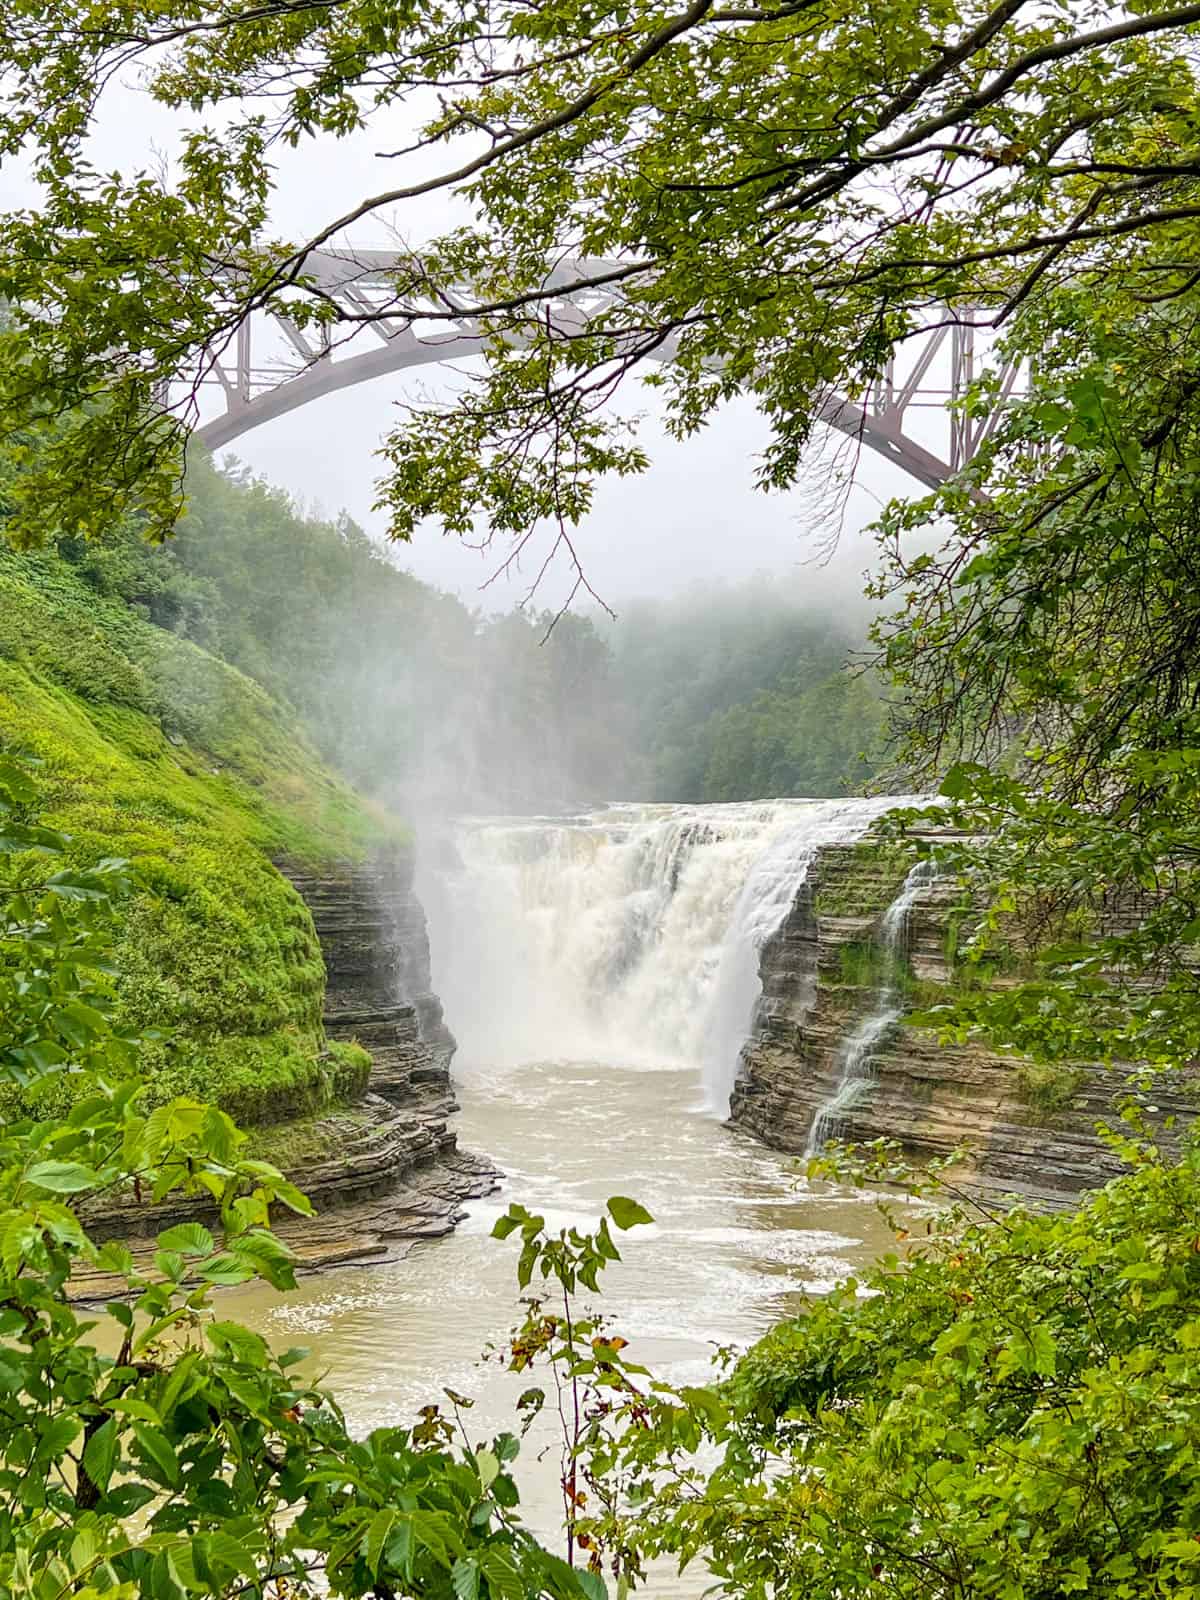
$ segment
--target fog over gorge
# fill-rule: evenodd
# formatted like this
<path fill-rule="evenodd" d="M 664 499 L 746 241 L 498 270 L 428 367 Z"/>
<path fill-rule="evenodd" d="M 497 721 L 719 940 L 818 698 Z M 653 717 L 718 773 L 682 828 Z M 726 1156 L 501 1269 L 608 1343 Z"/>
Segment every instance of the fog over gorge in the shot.
<path fill-rule="evenodd" d="M 867 606 L 832 569 L 817 567 L 724 583 L 695 581 L 668 597 L 630 600 L 616 616 L 583 604 L 561 614 L 535 601 L 510 611 L 483 610 L 411 576 L 398 553 L 372 542 L 350 522 L 305 517 L 269 485 L 196 467 L 190 512 L 164 552 L 138 557 L 151 618 L 224 654 L 302 712 L 327 755 L 358 783 L 411 817 L 433 821 L 453 813 L 556 810 L 613 799 L 717 801 L 789 794 L 834 795 L 858 792 L 882 765 L 883 711 L 879 689 L 865 667 Z"/>

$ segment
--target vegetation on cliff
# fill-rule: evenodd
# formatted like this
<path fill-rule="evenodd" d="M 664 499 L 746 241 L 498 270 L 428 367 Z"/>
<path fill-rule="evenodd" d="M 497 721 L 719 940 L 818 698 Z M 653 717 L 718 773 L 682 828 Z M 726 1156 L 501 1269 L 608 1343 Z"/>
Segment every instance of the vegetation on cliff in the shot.
<path fill-rule="evenodd" d="M 876 775 L 882 761 L 883 705 L 875 679 L 847 670 L 847 658 L 866 645 L 865 620 L 831 623 L 778 581 L 754 580 L 730 588 L 699 588 L 668 604 L 640 602 L 618 617 L 478 612 L 414 579 L 348 520 L 327 521 L 300 513 L 284 494 L 235 470 L 224 474 L 200 458 L 190 470 L 188 511 L 165 546 L 152 547 L 131 527 L 96 542 L 62 538 L 56 546 L 87 584 L 239 667 L 294 710 L 327 759 L 363 791 L 403 801 L 400 810 L 536 810 L 616 797 L 695 801 L 854 793 Z"/>
<path fill-rule="evenodd" d="M 395 825 L 369 811 L 321 762 L 300 727 L 259 686 L 222 661 L 141 619 L 119 600 L 100 597 L 53 553 L 21 556 L 0 553 L 0 745 L 37 759 L 46 822 L 70 834 L 69 858 L 83 866 L 117 855 L 135 862 L 141 889 L 125 906 L 116 951 L 121 970 L 118 1019 L 123 1026 L 164 1035 L 142 1047 L 159 1096 L 191 1092 L 255 1120 L 315 1109 L 362 1081 L 361 1056 L 325 1041 L 320 1023 L 325 971 L 310 916 L 298 895 L 271 862 L 283 856 L 315 864 L 354 858 Z M 62 1078 L 41 1096 L 61 1105 L 73 1085 Z"/>

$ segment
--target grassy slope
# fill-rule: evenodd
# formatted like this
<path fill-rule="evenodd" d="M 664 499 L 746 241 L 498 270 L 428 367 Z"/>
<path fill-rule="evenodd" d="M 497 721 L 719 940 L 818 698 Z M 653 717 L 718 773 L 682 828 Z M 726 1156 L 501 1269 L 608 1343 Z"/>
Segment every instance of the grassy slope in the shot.
<path fill-rule="evenodd" d="M 262 1120 L 315 1110 L 348 1088 L 365 1070 L 361 1051 L 327 1048 L 320 1026 L 325 971 L 306 906 L 270 861 L 285 856 L 315 867 L 360 856 L 373 840 L 397 830 L 394 821 L 372 811 L 324 767 L 293 719 L 255 683 L 220 660 L 140 619 L 119 601 L 98 597 L 56 556 L 0 556 L 0 745 L 41 759 L 46 820 L 70 833 L 80 860 L 119 855 L 134 859 L 148 888 L 130 908 L 123 935 L 121 1008 L 126 1021 L 171 1029 L 172 1040 L 152 1048 L 159 1089 L 214 1098 L 245 1120 Z M 70 1085 L 61 1081 L 50 1093 L 65 1099 Z"/>

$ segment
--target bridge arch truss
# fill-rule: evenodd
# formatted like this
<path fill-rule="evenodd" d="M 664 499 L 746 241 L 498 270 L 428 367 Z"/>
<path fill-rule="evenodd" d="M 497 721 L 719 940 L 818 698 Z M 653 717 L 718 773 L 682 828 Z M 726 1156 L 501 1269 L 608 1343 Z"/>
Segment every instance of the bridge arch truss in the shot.
<path fill-rule="evenodd" d="M 445 305 L 439 307 L 439 322 L 394 313 L 394 275 L 408 258 L 386 250 L 314 251 L 305 260 L 305 276 L 355 330 L 350 338 L 335 340 L 327 329 L 302 328 L 281 314 L 255 313 L 240 323 L 226 349 L 208 359 L 205 388 L 218 396 L 218 409 L 205 417 L 195 434 L 211 450 L 222 450 L 253 429 L 327 395 L 392 374 L 478 355 L 484 346 L 478 319 L 466 309 L 447 318 Z M 1000 367 L 995 401 L 984 415 L 967 415 L 958 403 L 977 374 L 985 334 L 969 319 L 942 316 L 910 341 L 902 371 L 893 362 L 861 401 L 831 392 L 818 402 L 820 420 L 874 452 L 929 489 L 961 472 L 991 433 L 1019 378 L 1015 366 Z M 594 306 L 613 299 L 614 291 L 598 290 L 587 281 L 611 263 L 565 262 L 547 282 L 560 292 L 543 305 L 552 325 L 567 331 L 580 329 Z M 655 359 L 670 360 L 666 346 Z"/>

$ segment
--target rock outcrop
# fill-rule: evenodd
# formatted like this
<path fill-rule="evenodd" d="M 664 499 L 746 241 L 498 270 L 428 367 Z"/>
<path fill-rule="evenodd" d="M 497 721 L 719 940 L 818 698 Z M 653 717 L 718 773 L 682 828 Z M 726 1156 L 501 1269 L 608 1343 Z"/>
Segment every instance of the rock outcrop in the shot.
<path fill-rule="evenodd" d="M 285 867 L 286 872 L 310 909 L 323 953 L 326 969 L 325 1028 L 331 1038 L 356 1040 L 373 1055 L 369 1089 L 399 1106 L 432 1094 L 450 1102 L 449 1066 L 456 1044 L 444 1021 L 441 1005 L 431 988 L 429 945 L 424 913 L 413 891 L 412 853 L 398 850 L 376 856 L 366 865 L 316 877 Z"/>
<path fill-rule="evenodd" d="M 455 1046 L 430 983 L 428 936 L 423 911 L 412 890 L 412 854 L 399 850 L 316 877 L 285 862 L 280 865 L 310 908 L 326 966 L 325 1032 L 330 1039 L 354 1042 L 370 1053 L 371 1065 L 359 1095 L 323 1115 L 252 1130 L 254 1152 L 277 1165 L 313 1200 L 315 1218 L 278 1217 L 274 1225 L 305 1268 L 398 1256 L 421 1240 L 445 1235 L 463 1218 L 463 1201 L 494 1189 L 499 1175 L 487 1159 L 459 1150 L 450 1117 L 455 1109 L 449 1069 Z M 204 1203 L 186 1197 L 149 1208 L 128 1193 L 88 1219 L 96 1238 L 119 1236 L 149 1263 L 156 1233 L 178 1221 L 205 1215 Z M 109 1293 L 111 1286 L 100 1276 L 73 1280 L 79 1296 Z"/>
<path fill-rule="evenodd" d="M 455 1109 L 449 1068 L 456 1045 L 431 986 L 429 946 L 425 915 L 413 889 L 412 852 L 400 849 L 376 855 L 368 864 L 317 877 L 284 866 L 311 911 L 328 973 L 324 1025 L 329 1038 L 355 1042 L 369 1052 L 372 1062 L 362 1102 L 321 1119 L 309 1133 L 311 1147 L 295 1176 L 320 1210 L 368 1206 L 369 1218 L 342 1218 L 356 1227 L 374 1217 L 374 1231 L 394 1241 L 449 1231 L 461 1216 L 462 1200 L 493 1188 L 497 1176 L 488 1161 L 460 1151 L 449 1118 Z"/>
<path fill-rule="evenodd" d="M 917 890 L 908 918 L 894 1007 L 901 1013 L 879 1036 L 869 1053 L 865 1084 L 839 1111 L 837 1136 L 851 1142 L 892 1137 L 918 1162 L 946 1156 L 965 1142 L 973 1154 L 956 1178 L 976 1193 L 1020 1196 L 1040 1205 L 1064 1205 L 1081 1189 L 1102 1184 L 1121 1168 L 1094 1130 L 1099 1121 L 1112 1119 L 1114 1099 L 1125 1092 L 1125 1073 L 1084 1062 L 1038 1071 L 978 1044 L 942 1044 L 935 1030 L 910 1022 L 913 1003 L 954 985 L 952 953 L 961 894 L 952 882 L 931 882 Z M 822 847 L 784 923 L 760 953 L 762 992 L 731 1103 L 731 1122 L 775 1148 L 798 1153 L 806 1150 L 815 1117 L 839 1090 L 849 1039 L 879 1007 L 882 976 L 875 958 L 883 916 L 901 890 L 908 866 L 893 848 L 869 843 Z M 1154 1092 L 1157 1118 L 1194 1116 L 1196 1103 L 1187 1082 Z"/>

